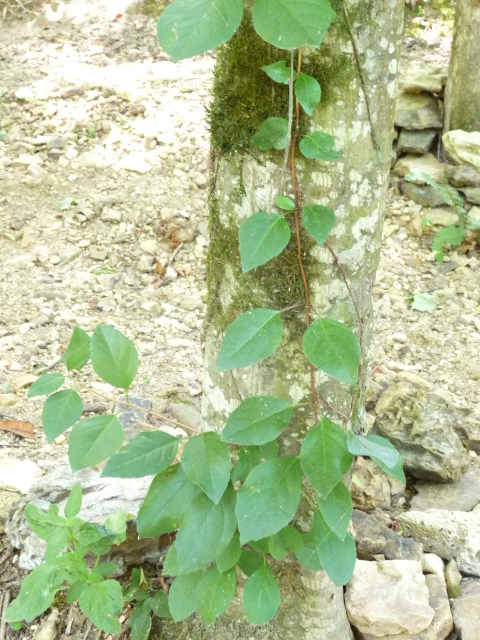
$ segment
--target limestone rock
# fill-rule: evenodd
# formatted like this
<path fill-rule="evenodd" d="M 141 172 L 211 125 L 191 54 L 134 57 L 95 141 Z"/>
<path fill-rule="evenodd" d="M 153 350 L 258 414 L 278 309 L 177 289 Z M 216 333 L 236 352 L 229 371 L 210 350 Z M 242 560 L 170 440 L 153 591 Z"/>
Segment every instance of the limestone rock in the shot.
<path fill-rule="evenodd" d="M 5 531 L 12 545 L 16 548 L 22 550 L 19 560 L 20 568 L 33 569 L 44 561 L 46 544 L 36 536 L 27 524 L 24 514 L 25 504 L 31 503 L 46 512 L 51 504 L 57 504 L 62 512 L 70 491 L 74 484 L 81 482 L 83 492 L 82 509 L 78 516 L 88 522 L 103 523 L 107 517 L 120 509 L 128 513 L 136 515 L 145 497 L 151 481 L 151 477 L 124 480 L 119 478 L 101 478 L 99 471 L 87 469 L 73 473 L 69 466 L 62 466 L 44 477 L 32 487 L 10 521 L 6 522 Z M 159 560 L 159 542 L 156 538 L 137 540 L 134 529 L 131 524 L 127 541 L 115 549 L 115 553 L 111 555 L 120 565 L 139 564 L 146 559 Z"/>
<path fill-rule="evenodd" d="M 411 635 L 420 633 L 430 625 L 434 616 L 434 610 L 429 604 L 429 593 L 419 562 L 411 560 L 391 560 L 376 563 L 358 560 L 352 578 L 346 587 L 345 604 L 350 622 L 362 633 L 367 633 L 373 637 L 389 636 L 406 632 Z"/>
<path fill-rule="evenodd" d="M 445 169 L 447 165 L 439 162 L 437 160 L 432 154 L 429 153 L 420 157 L 412 155 L 408 155 L 397 161 L 393 169 L 395 173 L 403 177 L 409 173 L 413 172 L 418 173 L 425 173 L 438 182 L 445 182 Z M 426 184 L 425 181 L 419 180 L 418 179 L 417 184 Z"/>
<path fill-rule="evenodd" d="M 447 74 L 446 68 L 442 68 L 434 67 L 421 60 L 415 60 L 410 62 L 406 65 L 401 67 L 399 77 L 399 87 L 402 91 L 415 94 L 424 92 L 431 93 L 441 93 L 446 82 Z"/>
<path fill-rule="evenodd" d="M 378 507 L 387 508 L 391 506 L 391 489 L 387 477 L 374 462 L 368 459 L 359 458 L 356 460 L 351 487 L 351 491 L 353 503 L 356 508 L 369 511 Z"/>
<path fill-rule="evenodd" d="M 473 465 L 467 471 L 458 481 L 451 483 L 441 485 L 422 481 L 415 484 L 415 488 L 417 493 L 412 500 L 411 505 L 412 510 L 426 511 L 433 508 L 442 510 L 461 511 L 471 511 L 476 505 L 480 503 L 480 458 L 476 458 Z"/>
<path fill-rule="evenodd" d="M 428 94 L 420 94 L 416 95 L 404 92 L 400 92 L 397 98 L 395 113 L 395 126 L 407 129 L 434 129 L 442 127 L 441 111 L 438 99 Z"/>
<path fill-rule="evenodd" d="M 355 509 L 352 516 L 352 523 L 354 530 L 354 537 L 357 548 L 358 557 L 369 561 L 374 555 L 383 554 L 387 560 L 407 559 L 420 561 L 422 557 L 423 549 L 422 545 L 409 538 L 404 538 L 379 522 L 373 517 Z"/>
<path fill-rule="evenodd" d="M 36 463 L 27 459 L 23 459 L 0 457 L 0 488 L 6 490 L 15 491 L 21 494 L 27 494 L 31 487 L 40 478 L 40 470 Z"/>
<path fill-rule="evenodd" d="M 480 577 L 480 512 L 463 512 L 432 509 L 426 512 L 416 511 L 410 511 L 399 516 L 399 521 L 404 531 L 417 541 L 422 543 L 427 551 L 433 552 L 448 561 L 455 558 L 459 570 Z"/>
<path fill-rule="evenodd" d="M 461 640 L 477 640 L 480 636 L 480 593 L 460 597 L 453 600 L 452 609 L 455 630 L 460 634 Z"/>
<path fill-rule="evenodd" d="M 464 187 L 480 187 L 480 172 L 478 172 L 472 168 L 464 165 L 455 166 L 451 165 L 445 165 L 445 175 L 450 183 L 459 188 Z"/>
<path fill-rule="evenodd" d="M 442 139 L 446 150 L 454 160 L 460 164 L 464 164 L 476 170 L 480 170 L 480 132 L 467 132 L 460 130 L 455 130 L 447 132 L 443 135 Z"/>
<path fill-rule="evenodd" d="M 413 153 L 424 154 L 429 151 L 436 137 L 437 133 L 436 129 L 413 130 L 403 129 L 400 134 L 397 145 L 397 153 Z"/>
<path fill-rule="evenodd" d="M 480 187 L 465 187 L 461 190 L 466 199 L 473 204 L 480 205 Z"/>
<path fill-rule="evenodd" d="M 442 195 L 434 187 L 427 185 L 417 185 L 411 182 L 405 181 L 401 184 L 401 189 L 402 193 L 406 194 L 410 199 L 424 207 L 436 207 L 443 204 L 444 202 Z"/>
<path fill-rule="evenodd" d="M 458 215 L 454 212 L 452 208 L 448 207 L 443 207 L 427 208 L 427 207 L 423 209 L 423 218 L 428 221 L 435 226 L 448 227 L 446 226 L 454 225 L 458 223 Z"/>
<path fill-rule="evenodd" d="M 418 376 L 403 373 L 403 376 L 397 376 L 397 381 L 383 393 L 376 405 L 377 416 L 372 429 L 372 433 L 386 437 L 398 450 L 402 457 L 404 468 L 416 478 L 443 482 L 458 480 L 468 468 L 469 456 L 455 430 L 456 424 L 463 417 L 453 403 L 451 396 L 442 389 L 437 389 Z"/>

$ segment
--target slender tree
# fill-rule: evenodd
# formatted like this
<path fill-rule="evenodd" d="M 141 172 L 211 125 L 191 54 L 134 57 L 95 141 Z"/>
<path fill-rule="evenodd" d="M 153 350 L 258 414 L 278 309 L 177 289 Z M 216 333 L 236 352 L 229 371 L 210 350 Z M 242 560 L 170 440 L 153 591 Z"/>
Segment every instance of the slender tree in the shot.
<path fill-rule="evenodd" d="M 480 28 L 480 0 L 460 0 L 456 2 L 455 19 L 455 25 L 446 91 L 444 132 L 460 129 L 468 132 L 480 131 L 480 42 L 478 36 Z"/>

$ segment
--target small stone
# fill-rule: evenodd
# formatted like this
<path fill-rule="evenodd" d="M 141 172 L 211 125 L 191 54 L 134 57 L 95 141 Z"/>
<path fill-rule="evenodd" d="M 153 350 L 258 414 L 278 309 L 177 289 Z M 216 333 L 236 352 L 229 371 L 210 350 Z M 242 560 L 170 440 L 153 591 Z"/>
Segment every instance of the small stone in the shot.
<path fill-rule="evenodd" d="M 123 168 L 129 171 L 141 174 L 144 174 L 152 170 L 152 165 L 145 161 L 145 159 L 140 156 L 134 154 L 130 154 L 130 155 L 124 158 L 121 164 Z"/>
<path fill-rule="evenodd" d="M 195 173 L 193 177 L 194 184 L 200 188 L 204 188 L 206 187 L 208 183 L 208 179 L 207 178 L 204 174 L 200 173 Z"/>
<path fill-rule="evenodd" d="M 462 191 L 462 192 L 465 196 L 468 202 L 472 202 L 471 203 L 476 205 L 480 205 L 480 187 L 475 188 L 471 187 L 466 187 L 460 190 Z"/>
<path fill-rule="evenodd" d="M 452 184 L 458 188 L 465 187 L 480 187 L 480 173 L 470 167 L 463 165 L 458 166 L 446 165 L 445 170 L 445 174 L 451 184 Z"/>
<path fill-rule="evenodd" d="M 446 577 L 447 591 L 450 598 L 456 598 L 462 595 L 461 592 L 460 585 L 462 578 L 461 574 L 454 559 L 453 559 L 447 564 L 445 575 Z"/>
<path fill-rule="evenodd" d="M 58 609 L 54 607 L 49 615 L 46 620 L 42 620 L 38 626 L 35 630 L 33 634 L 34 640 L 55 640 L 58 634 L 56 624 L 59 618 L 59 613 Z"/>
<path fill-rule="evenodd" d="M 27 154 L 22 154 L 12 160 L 12 166 L 29 166 L 33 164 L 42 165 L 43 163 L 42 159 L 38 156 Z"/>
<path fill-rule="evenodd" d="M 68 99 L 75 96 L 80 96 L 84 95 L 84 91 L 83 88 L 79 87 L 72 87 L 70 88 L 65 90 L 61 92 L 61 98 L 64 99 Z"/>
<path fill-rule="evenodd" d="M 128 110 L 130 114 L 135 116 L 144 114 L 146 110 L 146 106 L 144 104 L 140 103 L 132 103 L 128 105 Z"/>
<path fill-rule="evenodd" d="M 65 435 L 63 434 L 61 434 L 61 435 L 56 438 L 55 437 L 54 443 L 59 446 L 60 446 L 66 443 L 67 439 Z"/>
<path fill-rule="evenodd" d="M 22 460 L 15 458 L 10 458 L 2 457 L 0 460 L 0 488 L 16 491 L 22 494 L 27 494 L 31 487 L 38 479 L 40 475 L 40 470 L 36 463 L 28 459 Z"/>
<path fill-rule="evenodd" d="M 40 234 L 39 230 L 29 227 L 24 227 L 22 239 L 20 244 L 22 248 L 27 248 L 34 244 L 37 240 L 39 238 Z"/>
<path fill-rule="evenodd" d="M 154 267 L 154 263 L 155 261 L 153 256 L 144 254 L 140 258 L 137 264 L 137 269 L 142 272 L 149 272 L 153 271 Z"/>
<path fill-rule="evenodd" d="M 424 207 L 435 207 L 444 204 L 444 200 L 442 195 L 438 190 L 431 186 L 427 185 L 418 185 L 408 181 L 403 181 L 400 187 L 401 191 L 408 196 L 408 198 Z"/>
<path fill-rule="evenodd" d="M 429 153 L 420 157 L 412 155 L 408 155 L 397 161 L 393 169 L 395 173 L 403 177 L 409 173 L 415 172 L 417 174 L 425 173 L 435 180 L 440 183 L 445 181 L 445 169 L 447 165 L 438 162 L 436 158 L 431 154 Z M 426 184 L 425 180 L 419 179 L 414 182 L 418 184 Z"/>
<path fill-rule="evenodd" d="M 432 146 L 437 134 L 436 129 L 413 130 L 403 129 L 400 134 L 397 146 L 397 153 L 413 153 L 424 154 L 428 152 Z"/>
<path fill-rule="evenodd" d="M 435 226 L 448 227 L 446 226 L 456 225 L 458 222 L 458 215 L 454 212 L 452 208 L 442 207 L 437 207 L 433 208 L 423 208 L 423 219 L 428 222 L 429 222 Z"/>
<path fill-rule="evenodd" d="M 65 139 L 59 136 L 53 136 L 48 139 L 46 146 L 47 146 L 47 150 L 51 150 L 55 149 L 59 150 L 64 149 L 64 148 L 66 144 Z"/>
<path fill-rule="evenodd" d="M 71 246 L 61 250 L 58 254 L 59 259 L 62 264 L 67 264 L 71 262 L 80 255 L 81 252 L 79 246 Z"/>
<path fill-rule="evenodd" d="M 89 168 L 102 169 L 108 166 L 108 162 L 102 157 L 98 153 L 91 151 L 85 151 L 78 156 L 77 162 L 79 167 Z"/>
<path fill-rule="evenodd" d="M 443 123 L 442 122 L 438 99 L 428 94 L 420 94 L 416 95 L 404 92 L 400 92 L 397 97 L 395 113 L 395 126 L 408 129 L 441 129 Z"/>
<path fill-rule="evenodd" d="M 158 244 L 156 240 L 152 238 L 150 238 L 145 240 L 140 243 L 140 247 L 143 252 L 152 255 L 157 255 L 159 250 L 159 248 Z"/>
<path fill-rule="evenodd" d="M 459 633 L 462 640 L 477 640 L 480 636 L 480 593 L 460 597 L 455 599 L 452 604 L 452 611 L 454 622 L 454 628 Z"/>
<path fill-rule="evenodd" d="M 423 574 L 434 574 L 440 576 L 445 583 L 445 569 L 443 561 L 441 557 L 435 554 L 431 553 L 425 553 L 422 557 L 421 562 Z"/>
<path fill-rule="evenodd" d="M 415 237 L 419 238 L 423 236 L 424 228 L 422 222 L 423 217 L 419 214 L 416 214 L 406 225 L 407 232 L 411 237 Z"/>
<path fill-rule="evenodd" d="M 192 405 L 188 405 L 184 403 L 173 403 L 169 405 L 169 409 L 172 416 L 178 422 L 197 429 L 200 427 L 201 421 L 201 415 L 199 411 L 194 407 Z"/>
<path fill-rule="evenodd" d="M 108 250 L 106 248 L 98 246 L 99 245 L 93 245 L 89 247 L 89 251 L 90 257 L 94 260 L 103 261 L 107 258 L 108 254 Z"/>

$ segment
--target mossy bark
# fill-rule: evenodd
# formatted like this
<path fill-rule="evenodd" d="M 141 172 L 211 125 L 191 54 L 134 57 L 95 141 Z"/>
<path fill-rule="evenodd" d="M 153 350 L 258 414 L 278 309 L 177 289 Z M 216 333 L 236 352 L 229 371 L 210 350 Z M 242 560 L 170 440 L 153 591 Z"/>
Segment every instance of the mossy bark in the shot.
<path fill-rule="evenodd" d="M 304 289 L 299 270 L 295 236 L 279 257 L 248 274 L 241 273 L 238 239 L 239 225 L 256 211 L 273 211 L 276 195 L 292 195 L 290 186 L 279 193 L 284 155 L 278 152 L 260 153 L 250 148 L 250 139 L 267 116 L 287 114 L 288 88 L 271 82 L 259 67 L 279 59 L 289 60 L 289 53 L 264 44 L 253 31 L 248 12 L 238 32 L 219 52 L 215 75 L 213 104 L 210 113 L 213 164 L 210 206 L 210 243 L 208 261 L 208 310 L 204 328 L 205 354 L 203 428 L 220 431 L 242 397 L 267 394 L 305 405 L 294 410 L 294 418 L 281 442 L 282 452 L 297 456 L 301 440 L 314 422 L 309 367 L 302 349 L 302 336 L 305 329 Z M 318 246 L 305 232 L 302 236 L 302 256 L 307 276 L 313 317 L 326 316 L 348 324 L 360 336 L 366 354 L 372 321 L 370 295 L 378 262 L 390 163 L 399 40 L 402 26 L 403 0 L 337 0 L 332 3 L 338 15 L 320 50 L 308 49 L 303 52 L 302 70 L 316 77 L 322 85 L 322 100 L 311 119 L 301 118 L 300 132 L 322 129 L 334 136 L 342 158 L 335 162 L 310 161 L 297 154 L 297 173 L 304 202 L 328 205 L 336 212 L 336 223 L 329 240 L 350 285 L 361 316 L 359 320 L 341 271 L 327 248 Z M 353 637 L 344 608 L 342 587 L 336 587 L 325 574 L 304 570 L 295 561 L 288 561 L 275 566 L 282 593 L 282 605 L 277 617 L 266 627 L 252 628 L 247 625 L 238 600 L 213 626 L 205 630 L 197 618 L 182 625 L 162 626 L 162 638 L 175 638 L 229 640 L 233 637 L 291 640 L 346 640 Z M 228 325 L 243 312 L 258 306 L 281 310 L 299 303 L 297 307 L 282 314 L 285 335 L 276 354 L 260 364 L 233 372 L 218 372 L 216 366 L 221 340 Z M 337 422 L 343 421 L 328 405 L 347 415 L 355 393 L 353 386 L 337 383 L 318 371 L 315 385 L 329 404 L 320 403 L 323 414 Z M 355 430 L 362 429 L 363 409 L 360 401 L 352 423 Z M 307 527 L 310 516 L 306 508 L 299 518 Z M 294 226 L 289 213 L 286 218 Z"/>
<path fill-rule="evenodd" d="M 455 20 L 455 27 L 446 90 L 444 132 L 460 129 L 469 132 L 480 131 L 480 42 L 478 35 L 480 28 L 480 0 L 460 0 L 456 3 Z"/>

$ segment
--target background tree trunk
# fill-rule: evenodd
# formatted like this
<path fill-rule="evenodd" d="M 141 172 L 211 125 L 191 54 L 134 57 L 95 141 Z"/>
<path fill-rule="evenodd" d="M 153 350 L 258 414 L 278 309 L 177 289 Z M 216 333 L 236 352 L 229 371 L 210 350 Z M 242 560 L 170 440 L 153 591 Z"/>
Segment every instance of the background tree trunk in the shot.
<path fill-rule="evenodd" d="M 469 132 L 480 131 L 480 41 L 478 36 L 480 28 L 480 0 L 458 0 L 456 4 L 455 25 L 446 89 L 444 132 L 460 129 Z"/>
<path fill-rule="evenodd" d="M 260 67 L 282 58 L 290 62 L 290 54 L 265 45 L 253 32 L 248 11 L 238 32 L 218 53 L 210 121 L 214 162 L 210 208 L 210 243 L 208 263 L 208 308 L 205 324 L 205 364 L 203 410 L 203 429 L 220 431 L 241 398 L 265 393 L 296 403 L 312 403 L 309 365 L 303 353 L 301 339 L 305 328 L 304 289 L 299 270 L 295 236 L 280 256 L 249 274 L 241 274 L 237 231 L 244 219 L 258 211 L 271 211 L 277 195 L 281 195 L 283 153 L 260 153 L 250 148 L 250 139 L 265 118 L 274 115 L 287 117 L 288 87 L 271 83 Z M 328 205 L 335 211 L 337 220 L 329 241 L 343 268 L 336 264 L 331 252 L 302 234 L 303 257 L 310 291 L 312 319 L 323 315 L 346 323 L 356 332 L 366 350 L 371 329 L 370 293 L 378 262 L 391 155 L 398 49 L 402 28 L 403 0 L 342 0 L 332 3 L 338 16 L 320 50 L 304 50 L 302 70 L 318 78 L 322 88 L 322 100 L 313 117 L 301 121 L 301 132 L 319 128 L 334 136 L 342 158 L 336 162 L 307 161 L 297 154 L 297 175 L 304 202 Z M 345 640 L 353 638 L 344 607 L 342 587 L 335 586 L 325 574 L 305 570 L 294 560 L 274 565 L 282 593 L 282 605 L 276 618 L 266 627 L 251 629 L 244 618 L 239 598 L 218 622 L 205 630 L 197 619 L 186 623 L 182 632 L 177 625 L 162 625 L 162 637 L 227 639 L 249 637 L 285 640 Z M 284 336 L 278 351 L 263 363 L 231 373 L 215 370 L 219 349 L 225 329 L 240 313 L 259 306 L 280 310 L 297 303 L 302 305 L 283 314 Z M 356 389 L 316 373 L 316 386 L 328 403 L 320 402 L 322 413 L 341 424 L 343 419 L 327 406 L 348 415 Z M 312 408 L 298 407 L 282 443 L 282 454 L 298 455 L 299 442 L 314 423 Z M 353 421 L 355 430 L 361 430 L 363 411 L 361 399 Z M 361 324 L 342 275 L 343 270 L 351 288 L 361 319 Z M 296 524 L 310 527 L 307 505 Z M 283 194 L 292 196 L 288 172 Z"/>

